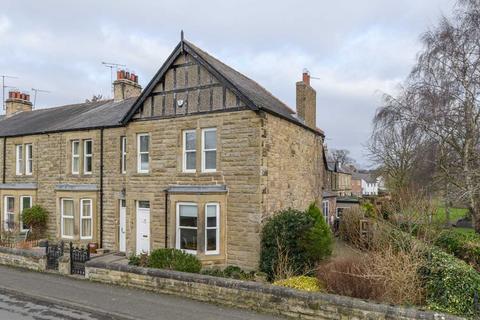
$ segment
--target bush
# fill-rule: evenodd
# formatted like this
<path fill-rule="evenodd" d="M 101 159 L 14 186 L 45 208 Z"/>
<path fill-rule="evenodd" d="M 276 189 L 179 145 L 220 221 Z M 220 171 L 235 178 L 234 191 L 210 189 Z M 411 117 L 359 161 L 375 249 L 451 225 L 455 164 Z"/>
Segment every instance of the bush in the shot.
<path fill-rule="evenodd" d="M 276 214 L 267 221 L 262 230 L 261 239 L 260 270 L 266 274 L 269 281 L 276 279 L 284 279 L 296 275 L 302 275 L 311 273 L 319 259 L 323 258 L 331 253 L 331 233 L 327 226 L 323 225 L 320 220 L 322 219 L 320 211 L 312 209 L 309 213 L 291 209 L 287 209 Z"/>
<path fill-rule="evenodd" d="M 318 268 L 318 277 L 320 282 L 324 284 L 327 291 L 331 293 L 363 299 L 379 300 L 378 299 L 383 291 L 383 285 L 376 279 L 370 279 L 365 276 L 367 273 L 368 267 L 366 263 L 366 259 L 363 257 L 350 256 L 352 257 L 337 259 L 326 264 L 322 265 Z"/>
<path fill-rule="evenodd" d="M 35 205 L 30 208 L 23 210 L 22 215 L 22 219 L 24 224 L 32 228 L 32 232 L 35 237 L 41 236 L 45 231 L 47 225 L 48 215 L 48 211 L 39 205 Z"/>
<path fill-rule="evenodd" d="M 153 268 L 166 269 L 194 273 L 199 273 L 202 267 L 201 263 L 195 255 L 189 254 L 177 249 L 157 249 L 152 251 L 148 259 L 148 267 Z"/>
<path fill-rule="evenodd" d="M 273 284 L 279 286 L 295 289 L 303 291 L 314 292 L 321 292 L 322 288 L 319 283 L 319 282 L 315 277 L 301 276 L 292 277 L 287 279 L 275 281 Z"/>
<path fill-rule="evenodd" d="M 454 229 L 446 231 L 443 231 L 436 240 L 435 244 L 443 249 L 447 252 L 452 254 L 468 263 L 473 266 L 476 270 L 480 272 L 480 236 L 476 234 L 472 233 L 461 233 Z"/>
<path fill-rule="evenodd" d="M 148 258 L 149 258 L 148 254 L 144 253 L 143 253 L 139 255 L 131 255 L 129 258 L 129 265 L 131 265 L 143 267 L 147 267 L 148 265 Z"/>
<path fill-rule="evenodd" d="M 252 272 L 247 272 L 236 266 L 228 266 L 223 270 L 216 268 L 202 270 L 202 274 L 219 277 L 226 278 L 230 278 L 234 279 L 251 281 L 255 279 L 255 272 L 251 271 Z"/>
<path fill-rule="evenodd" d="M 475 292 L 480 293 L 480 274 L 474 270 L 471 266 L 449 254 L 437 248 L 433 248 L 428 251 L 426 262 L 421 271 L 427 294 L 426 302 L 429 309 L 437 311 L 446 312 L 466 317 L 474 317 L 476 314 L 474 300 Z"/>
<path fill-rule="evenodd" d="M 326 258 L 330 256 L 332 252 L 332 233 L 322 214 L 321 210 L 313 202 L 307 210 L 307 214 L 315 220 L 314 224 L 305 234 L 302 245 L 307 252 L 309 260 L 312 261 L 317 262 Z"/>

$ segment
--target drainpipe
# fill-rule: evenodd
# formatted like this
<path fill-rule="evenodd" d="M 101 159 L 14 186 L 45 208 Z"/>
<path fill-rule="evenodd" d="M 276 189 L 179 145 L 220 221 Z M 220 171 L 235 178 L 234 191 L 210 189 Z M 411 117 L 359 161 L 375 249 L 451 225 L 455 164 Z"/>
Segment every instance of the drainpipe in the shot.
<path fill-rule="evenodd" d="M 168 248 L 168 197 L 169 195 L 168 190 L 169 189 L 165 190 L 165 231 L 164 229 L 165 235 L 165 248 Z"/>
<path fill-rule="evenodd" d="M 2 183 L 5 184 L 6 182 L 6 151 L 7 137 L 4 137 L 3 142 L 3 165 L 2 163 L 3 168 Z"/>
<path fill-rule="evenodd" d="M 103 186 L 104 164 L 104 156 L 103 152 L 104 148 L 104 128 L 101 128 L 100 131 L 100 218 L 100 226 L 99 247 L 103 249 L 103 213 L 104 209 L 103 196 L 104 196 L 103 191 Z"/>

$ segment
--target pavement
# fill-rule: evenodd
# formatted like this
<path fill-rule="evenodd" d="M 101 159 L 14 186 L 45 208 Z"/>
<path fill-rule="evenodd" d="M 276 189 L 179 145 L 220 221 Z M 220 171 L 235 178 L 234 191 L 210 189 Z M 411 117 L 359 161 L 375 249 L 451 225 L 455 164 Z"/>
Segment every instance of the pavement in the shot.
<path fill-rule="evenodd" d="M 116 319 L 120 320 L 145 319 L 165 320 L 194 319 L 250 319 L 255 320 L 280 319 L 280 317 L 256 313 L 251 311 L 219 306 L 187 299 L 181 297 L 154 293 L 133 289 L 91 282 L 87 280 L 61 276 L 56 274 L 31 272 L 21 269 L 0 266 L 0 319 Z M 48 317 L 41 316 L 46 312 Z M 22 313 L 16 313 L 19 309 Z"/>

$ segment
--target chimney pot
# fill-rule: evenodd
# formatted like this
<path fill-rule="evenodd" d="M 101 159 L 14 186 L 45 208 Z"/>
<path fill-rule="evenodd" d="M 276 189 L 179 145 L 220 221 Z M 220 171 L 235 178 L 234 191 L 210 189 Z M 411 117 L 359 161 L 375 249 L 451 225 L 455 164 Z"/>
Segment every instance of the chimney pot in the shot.
<path fill-rule="evenodd" d="M 310 75 L 309 71 L 305 69 L 303 72 L 302 77 L 303 82 L 308 85 L 310 85 Z"/>
<path fill-rule="evenodd" d="M 122 69 L 117 71 L 117 80 L 113 82 L 114 90 L 114 101 L 119 101 L 133 97 L 139 96 L 141 92 L 141 87 L 138 83 L 138 77 L 134 72 L 126 71 Z"/>

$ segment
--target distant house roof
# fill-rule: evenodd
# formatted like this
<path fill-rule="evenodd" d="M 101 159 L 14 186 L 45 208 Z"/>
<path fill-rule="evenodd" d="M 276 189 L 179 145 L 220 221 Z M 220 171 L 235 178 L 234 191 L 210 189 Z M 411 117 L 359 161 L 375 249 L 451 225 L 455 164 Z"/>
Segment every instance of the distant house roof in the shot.
<path fill-rule="evenodd" d="M 165 63 L 160 69 L 142 93 L 123 120 L 124 123 L 128 122 L 133 116 L 153 90 L 156 84 L 166 73 L 169 67 L 180 54 L 184 50 L 188 53 L 203 66 L 242 99 L 248 107 L 254 110 L 263 110 L 274 114 L 299 125 L 307 129 L 312 130 L 323 136 L 323 131 L 319 129 L 314 130 L 305 125 L 303 121 L 298 118 L 293 110 L 256 82 L 217 59 L 188 41 L 182 40 L 177 46 Z"/>
<path fill-rule="evenodd" d="M 0 136 L 16 136 L 56 132 L 74 130 L 90 129 L 106 127 L 113 127 L 121 125 L 121 120 L 134 102 L 135 98 L 131 98 L 118 102 L 111 100 L 107 100 L 41 109 L 27 112 L 23 112 L 3 120 L 0 129 Z"/>
<path fill-rule="evenodd" d="M 352 175 L 352 179 L 357 180 L 363 180 L 367 182 L 368 183 L 375 183 L 377 182 L 377 178 L 373 173 L 359 172 L 354 172 Z"/>

